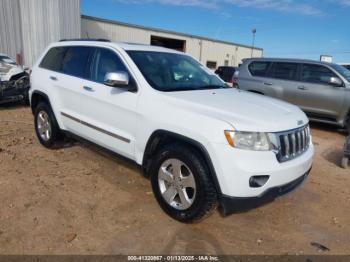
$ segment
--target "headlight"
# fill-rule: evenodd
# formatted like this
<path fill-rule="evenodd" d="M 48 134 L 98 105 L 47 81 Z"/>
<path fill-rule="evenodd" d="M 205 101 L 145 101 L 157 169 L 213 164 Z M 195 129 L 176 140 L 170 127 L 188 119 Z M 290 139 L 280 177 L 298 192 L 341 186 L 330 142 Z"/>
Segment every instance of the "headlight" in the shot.
<path fill-rule="evenodd" d="M 229 131 L 225 131 L 225 136 L 228 142 L 231 146 L 236 148 L 245 150 L 262 151 L 271 151 L 277 149 L 277 140 L 275 135 L 270 133 L 248 132 Z"/>

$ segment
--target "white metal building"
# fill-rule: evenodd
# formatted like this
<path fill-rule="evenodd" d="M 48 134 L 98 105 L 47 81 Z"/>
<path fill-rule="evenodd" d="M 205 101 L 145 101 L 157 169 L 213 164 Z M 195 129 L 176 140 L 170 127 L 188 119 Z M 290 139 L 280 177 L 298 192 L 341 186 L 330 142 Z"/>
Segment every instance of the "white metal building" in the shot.
<path fill-rule="evenodd" d="M 85 38 L 102 38 L 114 41 L 148 44 L 163 46 L 186 52 L 193 56 L 213 70 L 219 66 L 236 66 L 241 63 L 242 59 L 251 57 L 253 51 L 253 57 L 261 57 L 263 54 L 263 49 L 219 40 L 193 35 L 169 31 L 156 28 L 152 28 L 93 17 L 83 15 L 81 22 L 81 36 Z"/>
<path fill-rule="evenodd" d="M 64 38 L 76 38 L 80 37 L 80 32 L 81 28 L 80 21 L 80 0 L 0 0 L 0 53 L 4 53 L 14 58 L 19 62 L 25 65 L 31 66 L 43 50 L 49 44 Z"/>
<path fill-rule="evenodd" d="M 252 53 L 254 57 L 260 57 L 264 54 L 262 49 L 234 43 L 193 35 L 146 27 L 80 15 L 80 0 L 0 0 L 0 53 L 4 53 L 17 60 L 18 63 L 31 67 L 46 46 L 61 39 L 78 38 L 103 38 L 118 42 L 128 42 L 157 45 L 163 46 L 179 50 L 190 54 L 212 69 L 225 65 L 236 66 L 240 63 L 243 58 L 251 57 Z"/>

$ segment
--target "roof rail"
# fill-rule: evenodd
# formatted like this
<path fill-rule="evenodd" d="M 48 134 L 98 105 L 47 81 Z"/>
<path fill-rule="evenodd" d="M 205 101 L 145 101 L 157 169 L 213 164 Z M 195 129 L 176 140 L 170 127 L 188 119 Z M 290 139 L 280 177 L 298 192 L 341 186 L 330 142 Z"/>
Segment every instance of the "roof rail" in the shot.
<path fill-rule="evenodd" d="M 61 39 L 59 42 L 75 41 L 91 41 L 106 42 L 111 42 L 110 40 L 106 39 L 90 38 L 80 38 L 76 39 Z"/>

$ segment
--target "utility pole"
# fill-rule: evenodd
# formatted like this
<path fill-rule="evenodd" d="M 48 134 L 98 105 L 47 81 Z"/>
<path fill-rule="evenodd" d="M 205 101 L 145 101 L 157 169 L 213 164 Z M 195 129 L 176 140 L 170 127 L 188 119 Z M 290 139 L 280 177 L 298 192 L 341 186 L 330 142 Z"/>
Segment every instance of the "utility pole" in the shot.
<path fill-rule="evenodd" d="M 200 40 L 199 42 L 200 48 L 200 52 L 199 61 L 202 62 L 202 58 L 203 46 L 203 40 Z"/>
<path fill-rule="evenodd" d="M 254 29 L 252 29 L 253 36 L 252 47 L 251 53 L 251 57 L 252 59 L 253 55 L 255 44 L 255 38 L 257 30 L 255 27 Z"/>

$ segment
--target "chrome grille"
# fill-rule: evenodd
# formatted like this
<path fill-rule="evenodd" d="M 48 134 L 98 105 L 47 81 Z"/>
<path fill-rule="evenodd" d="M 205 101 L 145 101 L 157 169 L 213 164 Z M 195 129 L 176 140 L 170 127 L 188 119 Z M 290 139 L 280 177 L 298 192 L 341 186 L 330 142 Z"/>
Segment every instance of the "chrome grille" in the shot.
<path fill-rule="evenodd" d="M 309 147 L 310 141 L 310 130 L 308 125 L 294 130 L 280 133 L 277 133 L 279 144 L 279 152 L 277 156 L 280 163 L 281 162 L 285 162 L 293 159 L 304 153 Z"/>

